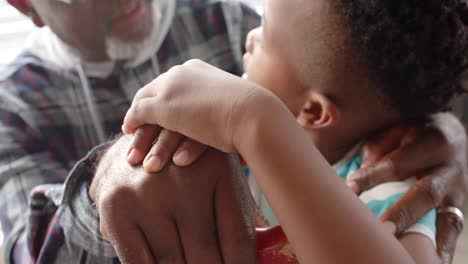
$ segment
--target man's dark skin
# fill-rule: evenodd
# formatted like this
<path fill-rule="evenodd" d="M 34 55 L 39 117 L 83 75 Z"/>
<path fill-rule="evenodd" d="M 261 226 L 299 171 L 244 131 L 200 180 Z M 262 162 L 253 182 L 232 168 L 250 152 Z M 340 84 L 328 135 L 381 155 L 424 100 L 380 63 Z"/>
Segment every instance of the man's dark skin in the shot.
<path fill-rule="evenodd" d="M 413 194 L 407 203 L 399 205 L 394 217 L 398 229 L 403 229 L 418 219 L 419 212 L 414 213 L 414 208 L 430 208 L 447 205 L 462 206 L 466 195 L 467 178 L 466 167 L 466 155 L 455 155 L 457 162 L 453 164 L 453 158 L 448 156 L 428 162 L 422 158 L 420 164 L 401 163 L 401 161 L 414 160 L 414 157 L 432 157 L 431 153 L 444 147 L 459 148 L 461 144 L 453 141 L 441 142 L 430 147 L 427 143 L 441 137 L 438 130 L 435 134 L 424 130 L 412 146 L 427 146 L 414 152 L 407 150 L 411 147 L 396 151 L 397 146 L 388 147 L 383 140 L 375 141 L 369 156 L 375 160 L 385 159 L 362 171 L 356 181 L 362 191 L 371 185 L 397 178 L 415 172 L 423 178 L 426 186 Z M 98 205 L 103 203 L 100 198 L 106 198 L 105 202 L 111 203 L 106 210 L 100 209 L 101 220 L 112 218 L 113 222 L 108 222 L 107 228 L 119 232 L 109 232 L 112 241 L 118 241 L 117 252 L 125 260 L 133 260 L 137 263 L 146 263 L 137 261 L 147 256 L 150 260 L 150 241 L 134 240 L 128 238 L 118 225 L 127 225 L 125 230 L 138 231 L 137 237 L 154 237 L 155 224 L 142 225 L 143 218 L 148 220 L 151 216 L 141 208 L 145 207 L 166 212 L 171 206 L 166 200 L 151 202 L 158 192 L 162 198 L 170 197 L 161 195 L 165 192 L 175 194 L 176 187 L 159 187 L 151 182 L 155 179 L 144 180 L 150 176 L 137 173 L 137 169 L 133 170 L 124 166 L 125 160 L 116 160 L 116 167 L 112 170 L 120 173 L 107 174 L 100 183 L 100 174 L 96 175 L 93 190 L 103 190 L 104 194 L 93 193 Z M 28 1 L 30 6 L 16 6 L 21 12 L 30 17 L 37 26 L 47 25 L 64 40 L 79 51 L 83 59 L 91 61 L 105 61 L 109 59 L 105 53 L 105 35 L 113 32 L 102 32 L 106 27 L 97 26 L 125 1 L 98 0 L 88 1 L 74 5 L 68 5 L 55 0 Z M 204 147 L 189 140 L 183 142 L 183 137 L 169 133 L 165 133 L 166 140 L 157 141 L 154 152 L 161 158 L 163 164 L 173 157 L 175 150 L 179 146 L 188 150 L 186 159 L 182 161 L 174 157 L 176 164 L 186 165 L 203 151 Z M 440 255 L 444 257 L 444 263 L 449 263 L 461 228 L 459 222 L 450 214 L 439 215 L 441 226 L 438 235 L 444 243 L 439 249 Z M 196 197 L 201 193 L 214 194 L 219 186 L 207 183 L 219 179 L 205 175 L 213 170 L 209 165 L 201 175 L 192 175 L 196 182 L 206 184 L 200 187 L 184 186 L 193 192 L 185 192 L 180 200 L 189 203 L 196 201 L 190 194 Z M 195 225 L 194 219 L 205 219 L 203 213 L 208 212 L 212 214 L 219 213 L 211 208 L 207 211 L 196 210 L 189 220 L 180 224 Z M 217 227 L 221 229 L 228 228 L 240 228 L 234 234 L 242 233 L 245 227 L 234 223 L 234 227 L 230 227 L 232 219 L 225 223 L 218 219 Z M 219 247 L 226 248 L 239 238 L 234 236 L 227 240 L 219 240 Z M 119 31 L 124 39 L 141 40 L 141 36 Z M 146 248 L 145 253 L 134 254 L 130 256 L 125 255 L 135 251 L 130 250 L 126 251 L 127 245 L 131 248 Z M 140 204 L 127 204 L 132 195 L 139 198 Z M 163 215 L 169 221 L 178 213 L 174 207 L 170 214 Z M 212 194 L 206 204 L 211 205 L 218 203 Z M 421 206 L 417 197 L 428 198 L 429 202 Z M 127 220 L 131 216 L 136 219 L 133 226 L 128 223 L 119 223 Z M 233 207 L 236 200 L 226 198 L 225 202 Z M 130 170 L 138 180 L 132 179 L 124 171 Z M 127 154 L 128 146 L 122 146 L 121 151 L 122 155 Z M 421 174 L 422 169 L 433 168 L 427 173 Z M 140 188 L 146 190 L 143 194 L 135 191 Z M 117 214 L 118 217 L 109 217 L 108 213 Z M 450 173 L 439 173 L 444 169 L 448 169 Z M 183 241 L 184 249 L 190 248 Z M 224 257 L 225 262 L 230 262 L 230 258 Z M 156 208 L 161 205 L 166 211 Z M 115 181 L 108 175 L 116 176 Z M 156 130 L 155 135 L 159 135 L 160 130 Z M 399 168 L 397 173 L 393 173 L 395 168 Z M 126 205 L 130 210 L 122 210 Z M 189 255 L 184 257 L 191 262 Z M 195 245 L 196 251 L 201 248 Z M 191 208 L 199 208 L 192 204 Z M 143 183 L 149 183 L 147 188 Z M 182 247 L 177 243 L 176 248 Z M 465 144 L 466 136 L 462 140 Z M 179 235 L 173 233 L 174 238 Z M 223 255 L 217 251 L 216 255 Z M 137 214 L 143 217 L 136 218 Z M 173 186 L 178 186 L 176 181 Z"/>
<path fill-rule="evenodd" d="M 369 140 L 364 146 L 362 155 L 364 163 L 363 168 L 355 172 L 350 181 L 355 182 L 356 194 L 367 190 L 379 184 L 391 181 L 399 181 L 416 175 L 420 179 L 401 200 L 381 217 L 381 221 L 394 223 L 394 232 L 397 236 L 432 209 L 453 206 L 463 209 L 468 189 L 467 156 L 467 147 L 465 127 L 451 114 L 438 114 L 417 126 L 404 124 L 384 131 Z M 442 263 L 451 263 L 455 251 L 457 239 L 463 228 L 462 222 L 454 214 L 438 214 L 437 221 L 437 250 Z M 160 137 L 152 147 L 150 143 L 154 141 L 160 128 L 145 126 L 142 131 L 138 131 L 134 135 L 131 146 L 140 150 L 140 154 L 149 152 L 160 157 L 164 163 L 168 161 L 179 145 L 167 139 L 181 137 L 174 133 L 168 133 L 163 141 Z M 200 147 L 196 146 L 193 151 L 187 149 L 191 162 L 197 157 Z M 142 154 L 138 159 L 132 161 L 138 164 L 144 160 Z M 436 149 L 439 151 L 427 151 Z M 182 145 L 187 145 L 185 141 Z"/>
<path fill-rule="evenodd" d="M 124 135 L 103 156 L 90 189 L 90 196 L 95 201 L 100 217 L 101 231 L 104 226 L 107 231 L 104 235 L 111 241 L 120 241 L 113 244 L 122 263 L 255 263 L 256 253 L 253 210 L 254 205 L 247 187 L 243 182 L 239 162 L 235 157 L 210 149 L 202 155 L 197 162 L 186 167 L 180 167 L 170 164 L 157 174 L 148 174 L 140 167 L 132 167 L 126 161 L 126 153 L 118 150 L 129 145 L 130 138 Z M 109 181 L 113 182 L 112 188 L 105 189 Z M 109 159 L 114 160 L 110 167 Z M 153 203 L 146 203 L 149 199 Z"/>

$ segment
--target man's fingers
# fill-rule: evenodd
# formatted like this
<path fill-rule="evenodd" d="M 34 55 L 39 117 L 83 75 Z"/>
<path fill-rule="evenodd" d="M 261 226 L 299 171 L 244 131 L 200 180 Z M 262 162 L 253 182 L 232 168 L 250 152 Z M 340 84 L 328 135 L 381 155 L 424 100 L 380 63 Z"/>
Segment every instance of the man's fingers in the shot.
<path fill-rule="evenodd" d="M 180 239 L 178 230 L 175 222 L 170 220 L 166 215 L 162 216 L 153 215 L 153 216 L 140 221 L 142 229 L 150 247 L 153 256 L 157 264 L 181 264 L 186 263 L 183 248 Z M 155 210 L 159 213 L 161 211 Z"/>
<path fill-rule="evenodd" d="M 202 197 L 192 197 L 192 203 L 190 207 L 184 207 L 185 210 L 182 209 L 176 220 L 179 230 L 181 242 L 184 246 L 184 253 L 188 263 L 222 263 L 221 253 L 219 248 L 213 202 L 208 195 Z M 198 175 L 193 175 L 194 180 L 196 180 Z M 206 198 L 204 199 L 197 200 L 200 198 Z"/>
<path fill-rule="evenodd" d="M 437 233 L 436 237 L 437 245 L 437 250 L 438 254 L 442 261 L 442 264 L 448 264 L 452 263 L 452 259 L 454 254 L 458 237 L 462 231 L 463 227 L 462 223 L 457 216 L 450 213 L 443 213 L 437 215 Z"/>
<path fill-rule="evenodd" d="M 394 151 L 385 157 L 380 161 L 368 167 L 360 169 L 352 174 L 348 179 L 348 185 L 354 186 L 358 193 L 371 188 L 379 184 L 391 181 L 396 181 L 403 180 L 411 176 L 421 174 L 422 171 L 432 167 L 435 167 L 446 162 L 452 155 L 451 150 L 442 135 L 438 133 L 428 133 L 421 135 L 419 139 L 404 146 Z M 433 152 L 428 152 L 427 149 L 436 149 L 439 151 Z"/>
<path fill-rule="evenodd" d="M 180 144 L 180 145 L 173 157 L 173 160 L 176 165 L 181 166 L 186 166 L 194 162 L 195 161 L 207 150 L 208 146 L 191 139 L 187 138 Z"/>
<path fill-rule="evenodd" d="M 136 130 L 134 134 L 130 143 L 128 151 L 127 160 L 131 165 L 137 165 L 141 164 L 146 155 L 149 151 L 151 149 L 152 143 L 157 136 L 161 132 L 161 127 L 154 125 L 144 125 Z"/>
<path fill-rule="evenodd" d="M 114 234 L 110 239 L 111 242 L 121 262 L 121 263 L 128 264 L 138 263 L 147 264 L 151 264 L 155 263 L 154 259 L 148 247 L 145 239 L 143 235 L 137 226 L 131 226 L 125 227 L 121 226 L 117 232 L 113 232 Z"/>
<path fill-rule="evenodd" d="M 122 219 L 122 215 L 115 210 L 108 210 L 105 215 L 101 216 L 101 225 L 100 229 L 105 232 L 103 235 L 113 246 L 121 263 L 128 264 L 132 263 L 153 264 L 154 260 L 153 256 L 145 238 L 138 226 L 133 223 L 131 219 Z"/>
<path fill-rule="evenodd" d="M 164 129 L 161 132 L 155 143 L 146 157 L 143 164 L 144 168 L 147 172 L 154 173 L 160 171 L 171 159 L 174 154 L 179 146 L 183 138 L 181 134 Z"/>
<path fill-rule="evenodd" d="M 444 186 L 443 181 L 454 171 L 450 169 L 452 168 L 443 167 L 436 169 L 428 176 L 423 177 L 415 183 L 412 186 L 399 200 L 396 204 L 384 213 L 381 218 L 382 222 L 390 221 L 396 225 L 396 234 L 398 235 L 416 222 L 430 211 L 438 206 L 441 202 L 442 197 L 445 197 L 447 190 L 442 187 Z"/>
<path fill-rule="evenodd" d="M 395 173 L 394 162 L 390 159 L 385 159 L 371 166 L 364 168 L 362 168 L 352 173 L 347 179 L 347 185 L 357 194 L 369 189 L 379 184 L 391 181 L 396 177 Z"/>
<path fill-rule="evenodd" d="M 216 196 L 216 208 L 217 224 L 219 228 L 218 233 L 224 263 L 256 263 L 256 251 L 254 213 L 255 204 L 246 184 L 238 177 L 244 177 L 239 170 L 234 172 L 236 177 L 221 177 L 218 186 Z M 230 167 L 240 168 L 238 162 L 234 160 L 230 161 L 236 164 Z"/>
<path fill-rule="evenodd" d="M 179 201 L 190 199 L 190 206 L 185 202 L 177 202 L 179 210 L 177 209 L 176 220 L 181 240 L 184 246 L 184 252 L 188 263 L 223 263 L 218 239 L 214 201 L 216 181 L 205 183 L 211 185 L 211 193 L 207 195 L 192 195 L 198 191 L 177 194 Z M 182 186 L 194 186 L 200 179 L 200 173 L 205 173 L 203 168 L 209 168 L 215 173 L 222 173 L 228 171 L 222 166 L 218 167 L 223 161 L 223 154 L 213 150 L 206 153 L 198 162 L 187 168 L 192 170 L 192 174 L 183 173 L 179 174 L 180 169 L 173 170 L 171 177 Z M 231 175 L 221 175 L 224 176 L 231 177 Z"/>
<path fill-rule="evenodd" d="M 380 160 L 385 156 L 393 151 L 400 146 L 401 139 L 403 138 L 407 130 L 407 127 L 398 126 L 400 127 L 394 127 L 369 139 L 363 146 L 362 151 L 362 155 L 363 165 L 370 165 Z"/>

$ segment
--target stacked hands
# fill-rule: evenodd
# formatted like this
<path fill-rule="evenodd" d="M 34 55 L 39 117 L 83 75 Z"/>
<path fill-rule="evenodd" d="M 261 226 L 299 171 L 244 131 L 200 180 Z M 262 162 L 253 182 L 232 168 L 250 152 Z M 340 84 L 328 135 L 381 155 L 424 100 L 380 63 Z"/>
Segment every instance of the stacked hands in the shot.
<path fill-rule="evenodd" d="M 239 171 L 226 172 L 234 177 L 223 177 L 223 164 L 239 166 L 235 157 L 227 157 L 213 150 L 207 150 L 207 146 L 229 153 L 243 154 L 253 143 L 250 137 L 260 125 L 268 125 L 272 117 L 294 118 L 280 100 L 263 88 L 197 60 L 192 60 L 163 74 L 138 92 L 125 118 L 122 130 L 127 135 L 118 140 L 103 158 L 90 189 L 90 196 L 96 203 L 101 221 L 101 232 L 114 246 L 122 262 L 149 263 L 183 263 L 186 258 L 195 263 L 255 263 L 255 243 L 253 228 L 257 218 L 256 207 Z M 443 208 L 449 206 L 463 208 L 468 184 L 466 164 L 466 139 L 464 127 L 453 117 L 446 114 L 441 114 L 422 124 L 397 126 L 368 140 L 362 154 L 364 162 L 362 168 L 355 173 L 347 184 L 354 192 L 359 193 L 381 183 L 402 180 L 416 175 L 420 179 L 401 200 L 381 218 L 397 236 L 433 208 Z M 462 221 L 452 213 L 438 214 L 437 225 L 437 243 L 439 255 L 444 263 L 450 263 L 455 247 L 457 238 L 462 229 Z M 108 168 L 104 166 L 106 158 L 115 160 L 126 159 L 132 165 L 142 165 L 146 173 L 127 164 L 122 164 L 122 170 L 128 170 L 133 177 L 110 178 Z M 198 169 L 208 156 L 218 161 L 211 175 Z M 175 166 L 164 166 L 172 159 L 177 166 L 190 166 L 190 175 L 173 173 L 168 177 L 168 171 L 178 171 Z M 239 205 L 239 198 L 252 205 L 249 210 Z M 159 177 L 149 174 L 161 171 Z M 250 226 L 250 230 L 245 230 L 245 225 Z"/>

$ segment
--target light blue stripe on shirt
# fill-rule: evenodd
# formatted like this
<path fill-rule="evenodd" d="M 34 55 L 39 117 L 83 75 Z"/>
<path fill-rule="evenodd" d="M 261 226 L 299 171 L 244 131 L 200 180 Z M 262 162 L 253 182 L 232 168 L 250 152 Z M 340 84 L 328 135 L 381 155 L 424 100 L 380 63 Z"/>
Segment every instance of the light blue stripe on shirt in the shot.
<path fill-rule="evenodd" d="M 390 208 L 397 203 L 402 196 L 412 185 L 415 181 L 414 177 L 404 181 L 387 183 L 378 185 L 371 189 L 361 194 L 359 198 L 363 201 L 376 217 L 380 217 Z M 338 176 L 345 180 L 355 171 L 361 167 L 360 148 L 355 148 L 338 163 L 334 167 L 337 172 Z M 425 235 L 435 243 L 436 221 L 436 213 L 434 209 L 424 216 L 414 225 L 404 232 L 407 233 L 414 232 Z M 278 222 L 271 208 L 263 195 L 254 194 L 257 198 L 257 202 L 265 218 L 273 225 L 277 224 Z M 246 167 L 243 172 L 250 178 L 250 171 Z"/>

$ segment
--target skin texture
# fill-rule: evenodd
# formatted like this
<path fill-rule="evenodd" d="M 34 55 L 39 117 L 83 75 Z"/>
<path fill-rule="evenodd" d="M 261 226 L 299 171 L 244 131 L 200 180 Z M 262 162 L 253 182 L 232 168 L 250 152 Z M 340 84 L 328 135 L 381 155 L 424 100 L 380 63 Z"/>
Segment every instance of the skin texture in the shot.
<path fill-rule="evenodd" d="M 145 211 L 152 212 L 173 208 L 173 204 L 160 201 L 155 203 L 154 191 L 161 187 L 158 182 L 145 181 L 133 182 L 128 179 L 129 168 L 122 169 L 123 160 L 107 158 L 100 165 L 116 173 L 108 174 L 102 173 L 96 174 L 92 182 L 90 195 L 97 204 L 104 204 L 108 210 L 100 210 L 100 217 L 107 220 L 106 225 L 101 225 L 101 230 L 115 246 L 117 253 L 124 263 L 150 263 L 154 261 L 152 249 L 159 246 L 149 241 L 178 241 L 177 232 L 167 233 L 157 233 L 158 226 L 142 223 L 143 219 L 164 222 L 167 226 L 174 214 L 165 214 L 166 218 L 160 219 L 161 216 L 148 217 Z M 155 26 L 151 7 L 152 0 L 141 0 L 143 12 L 138 20 L 115 19 L 130 1 L 124 0 L 96 0 L 73 4 L 67 4 L 54 0 L 30 0 L 27 6 L 15 5 L 19 11 L 28 16 L 38 27 L 49 26 L 60 39 L 72 47 L 85 61 L 108 61 L 106 38 L 114 38 L 129 44 L 138 43 L 144 40 Z M 212 221 L 196 222 L 197 216 L 208 218 L 213 216 L 212 206 L 216 198 L 226 203 L 227 208 L 241 206 L 238 200 L 243 197 L 236 192 L 230 197 L 209 196 L 203 203 L 205 210 L 195 212 L 180 207 L 178 212 L 193 212 L 185 221 L 177 222 L 177 228 L 189 230 L 184 232 L 187 240 L 192 241 L 198 239 L 216 241 L 208 247 L 202 243 L 185 244 L 186 240 L 167 246 L 167 250 L 158 250 L 154 257 L 163 263 L 172 259 L 181 260 L 181 245 L 188 251 L 188 257 L 192 257 L 192 253 L 206 258 L 194 256 L 194 260 L 205 260 L 210 261 L 222 258 L 227 262 L 251 263 L 254 259 L 252 238 L 246 234 L 250 227 L 245 219 L 245 214 L 240 209 L 232 211 L 230 217 L 221 218 L 214 225 Z M 153 149 L 162 159 L 165 164 L 176 154 L 174 159 L 180 165 L 188 165 L 187 158 L 200 155 L 206 151 L 206 146 L 163 129 L 151 130 L 153 138 L 162 135 Z M 197 225 L 200 230 L 226 225 L 218 230 L 234 233 L 234 235 L 219 234 L 219 239 L 214 236 L 202 236 L 190 230 Z M 206 196 L 220 189 L 215 183 L 216 177 L 202 177 L 195 177 L 208 185 L 208 189 L 199 188 Z M 180 196 L 180 199 L 184 198 L 187 208 L 198 208 L 201 201 L 188 196 L 198 197 L 198 193 L 188 192 L 186 196 Z M 218 176 L 229 172 L 229 165 L 218 158 L 213 161 L 221 166 L 225 165 L 225 171 L 218 171 Z M 137 200 L 140 207 L 136 207 L 121 195 L 130 194 Z M 126 146 L 119 145 L 122 156 L 124 159 L 130 141 L 126 139 Z M 229 190 L 237 187 L 234 183 L 226 182 L 224 189 Z M 200 166 L 200 172 L 204 167 L 207 175 L 212 175 L 212 167 Z M 234 250 L 245 253 L 241 259 L 233 254 Z M 115 212 L 115 208 L 128 208 L 125 213 Z M 178 170 L 174 169 L 163 172 L 167 175 L 171 173 L 177 174 Z M 165 192 L 173 191 L 177 184 L 172 184 Z M 140 179 L 148 176 L 140 169 Z M 132 222 L 130 216 L 138 216 L 139 220 Z M 145 252 L 141 254 L 136 250 L 141 248 Z M 197 174 L 195 168 L 190 175 Z M 109 215 L 119 216 L 114 219 Z M 153 188 L 152 184 L 159 186 Z M 138 193 L 143 193 L 136 198 Z"/>
<path fill-rule="evenodd" d="M 399 234 L 419 218 L 430 210 L 435 207 L 454 206 L 463 209 L 468 187 L 468 175 L 466 171 L 466 138 L 465 129 L 456 118 L 449 114 L 437 114 L 431 118 L 429 122 L 424 128 L 418 127 L 398 126 L 378 135 L 371 139 L 363 150 L 363 156 L 367 161 L 362 169 L 355 172 L 349 185 L 354 185 L 357 194 L 382 182 L 400 180 L 410 176 L 417 175 L 420 179 L 416 185 L 390 210 L 382 217 L 382 221 L 392 221 L 395 225 L 395 232 Z M 451 263 L 453 257 L 457 239 L 463 228 L 461 221 L 452 214 L 438 214 L 437 219 L 437 251 L 442 263 Z M 424 151 L 427 149 L 438 149 L 438 151 Z"/>
<path fill-rule="evenodd" d="M 199 61 L 191 61 L 183 66 L 174 68 L 154 81 L 138 93 L 132 107 L 127 114 L 123 128 L 126 133 L 132 133 L 144 123 L 157 124 L 227 152 L 238 151 L 247 162 L 278 217 L 301 263 L 345 263 L 351 259 L 357 263 L 415 263 L 400 244 L 382 225 L 335 174 L 327 162 L 312 143 L 303 129 L 280 100 L 268 91 L 254 84 L 238 78 Z M 348 221 L 342 222 L 342 215 L 348 215 Z M 317 217 L 317 212 L 324 212 L 321 217 Z M 281 155 L 271 155 L 271 153 L 281 153 Z M 286 143 L 284 138 L 291 138 Z"/>
<path fill-rule="evenodd" d="M 386 108 L 381 107 L 382 100 L 378 100 L 379 94 L 373 90 L 369 90 L 370 81 L 365 78 L 366 72 L 359 63 L 352 64 L 349 60 L 352 50 L 344 48 L 347 40 L 339 37 L 345 35 L 346 31 L 342 29 L 338 34 L 327 31 L 319 31 L 329 25 L 335 25 L 339 23 L 327 3 L 318 1 L 309 4 L 301 9 L 292 3 L 285 4 L 280 2 L 271 1 L 266 4 L 263 28 L 251 33 L 247 45 L 247 53 L 244 59 L 249 79 L 267 88 L 282 100 L 293 113 L 325 157 L 332 163 L 346 152 L 350 144 L 356 144 L 356 134 L 360 138 L 385 124 L 392 124 L 399 116 Z M 307 68 L 309 74 L 317 78 L 316 83 L 307 82 L 315 89 L 304 89 L 303 80 L 310 78 L 296 76 L 301 72 L 290 59 L 304 57 L 303 46 L 308 46 L 307 50 L 318 61 L 317 66 L 323 61 L 327 61 L 332 65 L 325 70 L 321 67 L 311 66 Z M 404 243 L 409 251 L 416 250 L 421 252 L 411 252 L 417 263 L 427 263 L 424 256 L 435 260 L 435 253 L 431 244 L 425 243 L 426 237 L 420 236 L 421 246 L 408 246 L 408 242 Z M 351 84 L 346 89 L 352 89 L 355 96 L 343 103 L 333 84 L 326 82 L 334 78 L 330 76 L 339 76 Z M 341 52 L 329 53 L 330 47 L 321 43 L 320 38 L 312 48 L 310 42 L 306 45 L 296 36 L 302 36 L 307 34 L 325 36 L 323 43 L 336 43 Z M 362 109 L 363 102 L 369 102 L 369 109 L 376 109 L 367 114 L 368 119 L 346 117 L 346 107 L 351 108 L 354 115 Z M 431 178 L 426 178 L 416 184 L 415 191 L 408 195 L 419 197 L 419 202 L 426 204 L 431 201 L 421 200 L 418 190 Z M 333 65 L 342 62 L 355 70 L 359 74 L 346 75 L 345 68 Z M 291 25 L 277 18 L 283 17 L 288 10 L 290 15 L 295 9 L 298 16 L 290 16 Z M 289 29 L 293 24 L 299 32 L 303 24 L 307 25 L 307 30 L 295 35 Z M 318 19 L 314 23 L 319 25 L 306 24 L 305 14 Z M 418 243 L 417 235 L 412 235 L 411 243 Z M 422 216 L 423 210 L 415 210 L 415 214 Z M 363 122 L 356 130 L 356 120 Z M 398 231 L 401 231 L 404 224 L 398 223 Z M 332 96 L 324 96 L 319 93 L 328 93 Z M 389 215 L 395 214 L 395 210 L 390 210 Z M 143 108 L 149 106 L 146 101 Z M 383 219 L 392 220 L 388 216 Z M 295 64 L 304 66 L 301 62 Z M 288 42 L 279 40 L 292 40 Z M 293 3 L 299 4 L 300 0 Z"/>
<path fill-rule="evenodd" d="M 29 9 L 19 8 L 20 11 L 31 17 L 35 24 L 39 26 L 47 24 L 65 41 L 79 50 L 85 59 L 97 61 L 106 60 L 104 41 L 100 34 L 111 35 L 127 41 L 137 41 L 143 37 L 145 30 L 129 34 L 128 30 L 117 29 L 109 30 L 105 22 L 109 20 L 109 13 L 118 9 L 125 1 L 113 1 L 97 0 L 90 3 L 77 6 L 68 6 L 53 0 L 46 0 L 42 1 L 32 0 Z M 456 172 L 449 174 L 443 174 L 438 170 L 434 170 L 429 174 L 423 176 L 431 178 L 425 182 L 429 188 L 421 188 L 419 192 L 428 197 L 436 197 L 431 201 L 443 201 L 440 205 L 458 205 L 463 204 L 466 191 L 466 170 L 463 159 L 457 156 L 457 160 L 463 160 L 454 165 L 452 161 L 438 161 L 441 167 L 450 169 Z M 178 165 L 186 165 L 203 153 L 206 147 L 195 141 L 183 139 L 172 132 L 168 132 L 169 136 L 167 141 L 161 140 L 152 149 L 152 153 L 161 159 L 159 169 L 172 158 L 172 154 L 176 153 L 174 160 Z M 447 261 L 451 258 L 457 237 L 461 229 L 461 224 L 450 214 L 440 216 L 438 237 L 441 241 L 439 251 Z M 398 206 L 399 210 L 393 210 L 394 216 L 389 218 L 398 223 L 398 227 L 404 229 L 418 218 L 411 209 L 418 206 L 414 198 Z M 371 179 L 375 175 L 378 180 L 382 180 L 381 174 L 387 174 L 389 171 L 388 167 L 376 165 L 376 170 L 365 174 L 361 179 Z M 368 156 L 381 157 L 385 154 L 392 152 L 383 144 L 378 144 L 375 140 L 372 148 L 376 151 Z M 410 175 L 409 172 L 423 170 L 419 167 L 415 168 L 411 164 L 403 168 L 407 171 L 402 175 Z M 400 151 L 394 155 L 401 158 L 396 160 L 407 160 L 407 152 Z M 420 144 L 424 144 L 433 137 L 429 136 L 416 140 Z M 424 150 L 416 156 L 429 156 L 430 152 Z M 447 146 L 445 141 L 433 148 L 438 149 Z M 455 142 L 450 141 L 451 147 L 460 145 L 459 141 Z M 146 21 L 149 28 L 149 16 L 139 22 Z M 428 202 L 424 207 L 433 206 L 434 202 Z M 438 182 L 450 182 L 450 187 Z M 391 174 L 395 177 L 405 177 L 398 174 Z M 441 137 L 440 131 L 435 137 Z M 444 181 L 439 180 L 442 174 Z M 142 160 L 144 154 L 139 154 Z M 133 26 L 126 25 L 125 29 Z M 360 187 L 363 191 L 365 186 Z M 407 216 L 402 219 L 401 215 Z M 387 176 L 385 180 L 391 179 Z M 154 129 L 155 132 L 161 129 Z M 174 150 L 175 146 L 180 147 Z M 185 155 L 176 155 L 181 153 Z"/>
<path fill-rule="evenodd" d="M 320 1 L 315 1 L 307 6 L 302 5 L 300 9 L 294 9 L 294 5 L 277 7 L 267 5 L 264 26 L 249 33 L 246 45 L 247 53 L 244 58 L 246 70 L 250 79 L 269 89 L 285 103 L 331 164 L 338 159 L 365 134 L 393 123 L 398 119 L 398 115 L 382 107 L 382 98 L 375 93 L 376 85 L 367 80 L 366 71 L 355 57 L 351 57 L 344 47 L 348 45 L 339 23 L 330 6 Z M 432 209 L 436 207 L 453 206 L 463 208 L 468 186 L 468 175 L 466 171 L 466 136 L 464 128 L 456 118 L 448 114 L 438 114 L 426 121 L 408 125 L 398 125 L 384 132 L 380 132 L 365 144 L 363 150 L 363 168 L 355 173 L 347 184 L 357 194 L 378 184 L 416 176 L 421 179 L 399 202 L 380 219 L 395 227 L 395 233 L 399 234 Z M 462 228 L 461 222 L 451 214 L 438 214 L 437 252 L 443 263 L 450 263 L 452 258 L 458 236 Z M 267 16 L 277 10 L 313 14 L 307 23 L 289 16 L 298 31 L 307 26 L 307 33 L 294 35 L 283 20 L 275 21 Z M 293 45 L 304 40 L 304 36 L 313 36 L 313 42 L 308 38 L 307 50 Z M 152 138 L 140 138 L 134 140 L 148 149 Z M 147 162 L 151 154 L 145 158 L 144 166 L 147 171 L 157 170 L 162 165 L 152 166 Z M 321 95 L 320 92 L 332 95 L 333 100 Z M 302 62 L 304 56 L 314 63 Z M 307 68 L 306 77 L 300 75 L 304 72 Z M 439 151 L 427 151 L 435 148 Z M 293 40 L 285 43 L 284 39 Z M 140 152 L 140 163 L 143 158 Z M 143 146 L 143 153 L 147 152 Z M 297 59 L 291 61 L 290 57 Z"/>
<path fill-rule="evenodd" d="M 207 151 L 196 163 L 184 168 L 170 165 L 157 174 L 148 174 L 140 167 L 132 167 L 125 162 L 125 153 L 121 151 L 128 146 L 131 137 L 123 136 L 107 152 L 100 163 L 90 189 L 90 196 L 96 203 L 99 214 L 102 233 L 114 246 L 120 259 L 124 263 L 255 263 L 255 249 L 253 209 L 255 205 L 242 179 L 238 160 L 214 150 Z M 110 158 L 116 162 L 109 162 Z"/>

